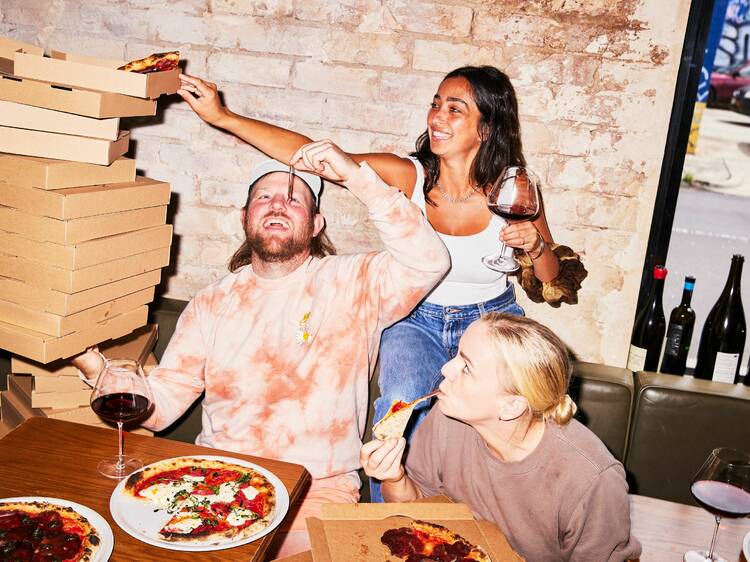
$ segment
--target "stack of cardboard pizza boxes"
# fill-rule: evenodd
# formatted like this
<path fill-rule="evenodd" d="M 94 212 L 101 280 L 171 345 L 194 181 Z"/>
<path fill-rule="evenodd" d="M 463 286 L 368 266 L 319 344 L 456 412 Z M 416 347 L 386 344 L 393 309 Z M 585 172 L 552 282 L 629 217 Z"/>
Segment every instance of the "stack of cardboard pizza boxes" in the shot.
<path fill-rule="evenodd" d="M 129 132 L 119 130 L 120 117 L 155 115 L 158 96 L 175 92 L 179 86 L 178 69 L 141 75 L 116 69 L 124 63 L 54 52 L 47 58 L 41 48 L 0 37 L 0 347 L 14 355 L 8 395 L 28 408 L 7 417 L 2 403 L 2 417 L 17 422 L 27 414 L 37 415 L 88 406 L 87 390 L 64 361 L 91 346 L 127 335 L 147 324 L 148 305 L 171 253 L 172 227 L 165 223 L 170 184 L 136 175 L 136 161 L 123 156 L 128 150 Z M 144 361 L 154 344 L 141 340 Z M 78 421 L 99 421 L 92 412 L 90 417 L 80 417 Z"/>

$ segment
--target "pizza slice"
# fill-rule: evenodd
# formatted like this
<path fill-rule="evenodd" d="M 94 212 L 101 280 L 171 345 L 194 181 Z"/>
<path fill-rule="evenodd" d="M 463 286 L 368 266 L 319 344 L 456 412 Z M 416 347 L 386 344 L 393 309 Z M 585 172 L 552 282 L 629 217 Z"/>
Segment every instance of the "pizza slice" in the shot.
<path fill-rule="evenodd" d="M 409 527 L 402 527 L 388 530 L 381 536 L 381 542 L 388 547 L 391 554 L 407 562 L 491 562 L 490 556 L 478 545 L 474 545 L 459 535 L 440 525 L 424 521 L 414 520 Z"/>
<path fill-rule="evenodd" d="M 275 511 L 275 489 L 264 475 L 250 468 L 210 459 L 179 458 L 163 461 L 134 474 L 126 482 L 124 490 L 126 494 L 152 503 L 157 510 L 163 510 L 171 516 L 159 531 L 160 538 L 170 541 L 185 541 L 208 542 L 218 539 L 244 538 L 260 531 L 270 525 Z"/>
<path fill-rule="evenodd" d="M 401 437 L 416 406 L 422 402 L 427 400 L 435 396 L 438 392 L 434 392 L 408 403 L 398 400 L 393 402 L 387 414 L 377 423 L 373 427 L 373 435 L 378 439 L 383 440 Z"/>
<path fill-rule="evenodd" d="M 101 541 L 99 534 L 87 518 L 77 512 L 73 508 L 46 502 L 10 502 L 0 503 L 0 560 L 29 560 L 71 562 L 88 562 L 94 560 L 99 549 Z"/>
<path fill-rule="evenodd" d="M 146 73 L 157 72 L 171 70 L 178 67 L 179 59 L 180 61 L 179 51 L 171 51 L 162 53 L 155 53 L 143 58 L 129 62 L 122 66 L 118 67 L 118 70 L 145 74 Z"/>

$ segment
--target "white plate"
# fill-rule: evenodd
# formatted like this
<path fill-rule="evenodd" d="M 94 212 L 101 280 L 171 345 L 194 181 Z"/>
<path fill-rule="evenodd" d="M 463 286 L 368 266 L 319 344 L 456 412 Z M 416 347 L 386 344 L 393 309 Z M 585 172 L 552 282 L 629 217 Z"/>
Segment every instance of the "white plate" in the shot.
<path fill-rule="evenodd" d="M 97 531 L 101 540 L 100 546 L 92 562 L 106 562 L 110 557 L 112 553 L 114 544 L 114 539 L 112 529 L 104 518 L 94 510 L 83 505 L 67 500 L 57 498 L 32 496 L 25 497 L 0 498 L 0 503 L 13 502 L 44 502 L 65 507 L 73 508 L 76 512 L 85 517 Z"/>
<path fill-rule="evenodd" d="M 176 458 L 187 458 L 215 460 L 250 468 L 264 475 L 274 487 L 276 495 L 276 511 L 269 526 L 251 536 L 239 539 L 218 539 L 213 543 L 182 541 L 177 543 L 163 539 L 158 532 L 172 516 L 168 514 L 164 510 L 154 511 L 154 506 L 150 502 L 127 496 L 123 491 L 128 478 L 123 479 L 114 490 L 110 500 L 110 511 L 115 521 L 124 531 L 140 541 L 162 548 L 184 551 L 209 551 L 231 548 L 254 541 L 266 535 L 281 523 L 289 508 L 289 498 L 287 490 L 279 478 L 266 469 L 246 461 L 230 457 L 206 455 L 196 455 Z M 140 469 L 145 469 L 170 459 L 164 459 Z"/>
<path fill-rule="evenodd" d="M 748 532 L 745 536 L 743 542 L 743 553 L 747 561 L 750 561 L 750 532 Z"/>

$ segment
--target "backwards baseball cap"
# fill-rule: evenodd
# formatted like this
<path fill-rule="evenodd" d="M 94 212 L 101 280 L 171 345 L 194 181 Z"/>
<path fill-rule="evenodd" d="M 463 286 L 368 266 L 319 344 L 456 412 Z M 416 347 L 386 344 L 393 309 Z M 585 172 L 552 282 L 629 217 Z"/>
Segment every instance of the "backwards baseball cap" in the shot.
<path fill-rule="evenodd" d="M 258 180 L 269 173 L 277 172 L 290 173 L 290 166 L 273 159 L 269 159 L 258 164 L 252 171 L 248 180 L 249 186 L 253 186 Z M 319 202 L 318 199 L 322 185 L 322 181 L 320 177 L 310 173 L 300 171 L 292 168 L 292 173 L 303 181 L 309 188 L 313 196 L 313 200 L 316 206 Z"/>

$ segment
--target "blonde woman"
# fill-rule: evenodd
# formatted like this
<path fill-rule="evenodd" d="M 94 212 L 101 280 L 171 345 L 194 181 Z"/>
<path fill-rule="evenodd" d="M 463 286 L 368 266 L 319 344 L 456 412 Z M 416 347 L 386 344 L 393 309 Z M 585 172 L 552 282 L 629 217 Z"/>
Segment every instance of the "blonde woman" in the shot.
<path fill-rule="evenodd" d="M 470 325 L 460 341 L 458 355 L 443 366 L 438 401 L 411 441 L 406 467 L 401 464 L 406 440 L 371 441 L 361 448 L 360 460 L 368 476 L 381 479 L 384 499 L 395 503 L 441 494 L 469 505 L 477 517 L 494 522 L 505 534 L 512 546 L 530 562 L 586 561 L 623 561 L 639 557 L 641 546 L 631 534 L 625 470 L 591 431 L 572 418 L 577 408 L 567 393 L 571 366 L 564 344 L 547 328 L 528 318 L 492 312 Z"/>

